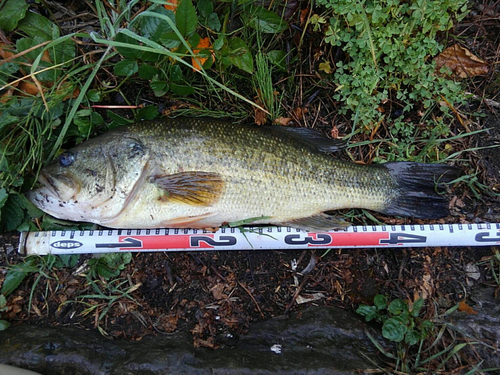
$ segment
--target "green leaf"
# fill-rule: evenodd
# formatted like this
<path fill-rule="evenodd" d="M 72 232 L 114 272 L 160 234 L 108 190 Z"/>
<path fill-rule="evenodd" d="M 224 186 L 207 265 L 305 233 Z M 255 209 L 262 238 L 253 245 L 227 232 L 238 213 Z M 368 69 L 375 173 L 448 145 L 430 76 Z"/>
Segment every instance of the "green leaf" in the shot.
<path fill-rule="evenodd" d="M 25 17 L 26 11 L 28 7 L 25 0 L 8 0 L 5 4 L 0 10 L 0 29 L 6 32 L 10 32 L 14 30 L 18 24 L 21 19 Z"/>
<path fill-rule="evenodd" d="M 95 102 L 99 102 L 101 99 L 101 95 L 100 91 L 96 90 L 89 90 L 87 93 L 87 97 L 90 101 Z"/>
<path fill-rule="evenodd" d="M 0 209 L 2 208 L 7 200 L 8 196 L 8 194 L 5 188 L 0 188 Z"/>
<path fill-rule="evenodd" d="M 367 321 L 371 321 L 372 320 L 378 316 L 377 310 L 375 306 L 361 305 L 360 305 L 356 311 L 356 313 L 361 314 L 359 315 L 365 316 L 365 320 Z"/>
<path fill-rule="evenodd" d="M 170 75 L 169 77 L 171 81 L 176 82 L 182 80 L 183 76 L 182 71 L 179 65 L 174 65 L 173 67 L 172 65 L 170 72 L 169 71 Z"/>
<path fill-rule="evenodd" d="M 196 91 L 195 90 L 193 87 L 184 85 L 174 84 L 176 83 L 171 83 L 170 86 L 170 90 L 174 93 L 178 95 L 184 96 L 192 94 Z"/>
<path fill-rule="evenodd" d="M 411 314 L 413 317 L 417 317 L 420 313 L 420 309 L 421 310 L 424 304 L 424 300 L 423 298 L 419 298 L 418 300 L 414 302 L 412 312 L 411 310 Z"/>
<path fill-rule="evenodd" d="M 12 231 L 16 229 L 22 222 L 24 217 L 24 213 L 23 209 L 19 204 L 19 200 L 16 198 L 17 194 L 13 194 L 9 196 L 2 209 L 1 222 L 2 226 L 5 231 Z"/>
<path fill-rule="evenodd" d="M 387 297 L 383 295 L 376 295 L 374 299 L 374 304 L 378 311 L 379 310 L 383 310 L 387 308 L 387 302 L 388 304 Z"/>
<path fill-rule="evenodd" d="M 14 73 L 16 73 L 19 69 L 19 65 L 13 62 L 8 62 L 1 65 L 0 66 L 0 86 L 4 86 L 4 85 L 8 84 L 8 82 L 14 78 Z M 8 48 L 4 47 L 2 47 L 6 49 Z"/>
<path fill-rule="evenodd" d="M 45 41 L 53 40 L 57 39 L 60 35 L 58 27 L 53 23 L 45 17 L 36 13 L 32 12 L 27 12 L 26 16 L 20 21 L 18 25 L 18 29 L 24 32 L 29 36 L 33 38 L 38 37 Z"/>
<path fill-rule="evenodd" d="M 408 309 L 408 307 L 406 303 L 399 299 L 396 299 L 389 304 L 388 311 L 395 315 L 399 315 L 400 314 L 406 309 Z"/>
<path fill-rule="evenodd" d="M 25 261 L 27 262 L 14 265 L 9 268 L 2 286 L 1 293 L 5 296 L 7 296 L 13 292 L 22 282 L 27 275 L 34 272 L 38 271 L 38 269 L 32 265 L 32 260 Z"/>
<path fill-rule="evenodd" d="M 416 331 L 412 330 L 408 332 L 407 332 L 405 336 L 405 342 L 411 346 L 412 345 L 416 344 L 420 339 L 420 335 Z"/>
<path fill-rule="evenodd" d="M 2 294 L 0 294 L 0 311 L 3 311 L 4 310 L 7 303 L 6 300 L 5 296 Z"/>
<path fill-rule="evenodd" d="M 213 46 L 214 50 L 218 51 L 219 50 L 221 49 L 224 44 L 225 40 L 226 39 L 222 36 L 220 36 L 214 41 Z"/>
<path fill-rule="evenodd" d="M 197 3 L 197 8 L 201 17 L 205 18 L 213 12 L 213 5 L 212 0 L 199 0 Z"/>
<path fill-rule="evenodd" d="M 166 94 L 166 93 L 169 89 L 169 85 L 167 81 L 157 80 L 155 76 L 150 84 L 150 85 L 154 92 L 155 96 L 160 97 Z"/>
<path fill-rule="evenodd" d="M 155 42 L 159 42 L 162 34 L 166 32 L 172 32 L 172 29 L 168 22 L 158 17 L 148 16 L 144 16 L 140 18 L 140 29 L 142 36 L 143 36 Z M 171 19 L 173 24 L 175 21 L 175 14 L 170 10 L 169 10 L 162 7 L 152 10 L 152 12 L 164 15 Z"/>
<path fill-rule="evenodd" d="M 134 121 L 128 119 L 116 114 L 111 111 L 108 110 L 106 114 L 112 121 L 112 123 L 108 125 L 108 128 L 111 129 L 120 126 L 132 124 Z"/>
<path fill-rule="evenodd" d="M 139 68 L 138 65 L 137 61 L 133 60 L 123 60 L 115 64 L 115 65 L 113 69 L 114 73 L 119 76 L 131 76 L 137 72 Z"/>
<path fill-rule="evenodd" d="M 143 108 L 139 109 L 135 117 L 135 119 L 139 121 L 144 120 L 151 120 L 155 118 L 159 115 L 158 107 L 151 105 L 152 106 L 147 106 Z"/>
<path fill-rule="evenodd" d="M 66 66 L 71 63 L 69 61 L 75 57 L 75 43 L 71 40 L 67 40 L 58 44 L 57 44 L 48 50 L 50 58 L 54 65 L 63 63 L 68 62 L 68 63 L 62 66 Z M 55 71 L 59 71 L 59 69 L 55 69 Z"/>
<path fill-rule="evenodd" d="M 117 277 L 120 273 L 131 260 L 132 258 L 131 253 L 110 253 L 98 258 L 93 258 L 88 261 L 89 271 L 89 276 L 93 279 L 100 276 L 108 280 L 112 278 Z"/>
<path fill-rule="evenodd" d="M 31 218 L 39 218 L 43 215 L 43 211 L 39 209 L 23 195 L 17 194 L 13 196 L 18 202 L 19 206 L 27 210 L 28 216 Z"/>
<path fill-rule="evenodd" d="M 254 7 L 251 11 L 252 17 L 249 22 L 249 26 L 263 33 L 278 33 L 282 32 L 288 28 L 288 23 L 275 13 L 263 7 Z"/>
<path fill-rule="evenodd" d="M 59 257 L 62 263 L 65 267 L 72 268 L 78 263 L 79 259 L 79 254 L 70 254 L 72 255 L 66 254 L 68 255 L 59 255 Z"/>
<path fill-rule="evenodd" d="M 197 19 L 196 11 L 193 5 L 191 0 L 181 0 L 176 10 L 175 18 L 177 27 L 181 35 L 188 37 L 194 33 L 196 29 Z"/>
<path fill-rule="evenodd" d="M 268 51 L 267 56 L 270 62 L 280 70 L 282 71 L 286 71 L 286 54 L 284 51 L 280 50 L 273 50 L 269 52 Z"/>
<path fill-rule="evenodd" d="M 194 33 L 188 40 L 188 44 L 194 48 L 194 47 L 198 46 L 199 43 L 201 38 L 199 34 L 198 33 Z"/>
<path fill-rule="evenodd" d="M 398 342 L 402 341 L 407 331 L 407 327 L 404 320 L 397 316 L 396 317 L 390 318 L 385 321 L 382 328 L 382 336 L 394 342 Z"/>
<path fill-rule="evenodd" d="M 214 31 L 219 32 L 221 29 L 221 23 L 217 14 L 216 13 L 212 13 L 208 16 L 207 20 L 207 24 L 206 22 L 207 27 L 213 30 Z"/>
<path fill-rule="evenodd" d="M 181 42 L 179 38 L 176 33 L 171 32 L 167 32 L 162 34 L 160 40 L 163 45 L 167 48 L 171 49 L 176 48 L 180 45 Z"/>
<path fill-rule="evenodd" d="M 0 331 L 6 330 L 10 325 L 10 323 L 4 320 L 0 320 Z"/>
<path fill-rule="evenodd" d="M 32 37 L 28 37 L 19 39 L 16 42 L 16 48 L 18 52 L 22 52 L 42 43 L 45 41 L 42 37 L 36 36 Z M 39 47 L 24 54 L 26 57 L 32 60 L 36 59 L 38 55 L 42 52 L 43 47 Z"/>
<path fill-rule="evenodd" d="M 423 338 L 427 337 L 431 329 L 432 330 L 434 328 L 434 324 L 432 321 L 428 320 L 424 320 L 421 324 L 420 326 L 421 332 Z"/>
<path fill-rule="evenodd" d="M 253 73 L 254 68 L 252 55 L 247 45 L 241 38 L 236 37 L 229 40 L 229 58 L 232 64 L 237 67 L 249 73 Z"/>
<path fill-rule="evenodd" d="M 138 73 L 140 78 L 147 80 L 149 80 L 153 79 L 153 77 L 159 73 L 158 69 L 148 64 L 142 63 L 139 67 Z"/>
<path fill-rule="evenodd" d="M 128 44 L 131 47 L 116 47 L 116 50 L 124 57 L 128 59 L 135 60 L 141 58 L 143 54 L 143 51 L 138 50 L 132 47 L 140 45 L 137 40 L 122 33 L 118 33 L 115 38 L 115 41 Z"/>

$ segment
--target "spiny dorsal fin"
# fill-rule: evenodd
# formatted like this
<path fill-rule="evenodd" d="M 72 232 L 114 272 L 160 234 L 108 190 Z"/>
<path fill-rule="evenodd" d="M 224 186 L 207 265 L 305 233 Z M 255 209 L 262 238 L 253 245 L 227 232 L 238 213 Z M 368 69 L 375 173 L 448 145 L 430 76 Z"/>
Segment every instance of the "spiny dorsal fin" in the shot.
<path fill-rule="evenodd" d="M 276 133 L 293 138 L 321 152 L 330 153 L 338 151 L 346 147 L 347 145 L 347 141 L 338 139 L 332 139 L 328 138 L 322 133 L 310 128 L 297 128 L 278 126 L 268 126 L 267 129 Z"/>
<path fill-rule="evenodd" d="M 164 191 L 164 195 L 160 197 L 160 200 L 169 201 L 173 200 L 192 205 L 209 206 L 217 202 L 221 195 L 224 187 L 224 182 L 218 173 L 198 171 L 190 171 L 167 175 L 153 175 L 150 180 Z"/>

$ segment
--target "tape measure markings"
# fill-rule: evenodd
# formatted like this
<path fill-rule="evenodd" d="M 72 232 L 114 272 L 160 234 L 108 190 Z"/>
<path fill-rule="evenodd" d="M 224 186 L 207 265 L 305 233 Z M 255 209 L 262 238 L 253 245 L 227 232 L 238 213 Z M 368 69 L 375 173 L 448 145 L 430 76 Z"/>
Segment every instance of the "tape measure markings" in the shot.
<path fill-rule="evenodd" d="M 486 223 L 482 224 L 439 224 L 417 225 L 352 226 L 340 231 L 318 232 L 310 232 L 288 227 L 223 228 L 215 232 L 197 229 L 139 229 L 70 231 L 22 232 L 20 241 L 19 252 L 28 255 L 92 253 L 101 253 L 127 251 L 179 251 L 224 250 L 277 250 L 315 248 L 344 248 L 425 247 L 448 246 L 494 246 L 500 244 L 500 223 Z"/>

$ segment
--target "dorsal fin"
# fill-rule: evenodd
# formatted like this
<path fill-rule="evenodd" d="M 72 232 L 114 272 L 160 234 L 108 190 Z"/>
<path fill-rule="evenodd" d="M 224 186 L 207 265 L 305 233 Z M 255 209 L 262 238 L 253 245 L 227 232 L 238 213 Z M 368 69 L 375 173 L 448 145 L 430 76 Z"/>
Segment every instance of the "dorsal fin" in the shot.
<path fill-rule="evenodd" d="M 313 129 L 301 127 L 297 128 L 278 126 L 267 126 L 266 130 L 280 134 L 286 137 L 290 137 L 319 151 L 326 153 L 330 153 L 339 151 L 347 146 L 347 141 L 338 139 L 332 139 L 328 138 L 322 133 Z"/>

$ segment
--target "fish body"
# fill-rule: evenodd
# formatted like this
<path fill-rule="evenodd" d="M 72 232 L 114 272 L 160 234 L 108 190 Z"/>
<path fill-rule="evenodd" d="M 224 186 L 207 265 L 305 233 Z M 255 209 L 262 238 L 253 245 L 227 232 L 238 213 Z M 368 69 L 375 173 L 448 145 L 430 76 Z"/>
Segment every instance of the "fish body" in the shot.
<path fill-rule="evenodd" d="M 324 152 L 333 150 L 338 146 L 309 129 L 291 129 L 272 127 L 239 126 L 215 120 L 181 118 L 144 122 L 116 129 L 83 143 L 64 153 L 41 171 L 39 180 L 44 186 L 29 193 L 28 198 L 42 210 L 60 219 L 90 222 L 113 228 L 148 228 L 171 227 L 202 228 L 217 227 L 229 223 L 288 225 L 308 229 L 330 229 L 345 225 L 323 212 L 346 208 L 363 208 L 389 214 L 427 218 L 447 215 L 447 201 L 433 191 L 436 183 L 449 181 L 457 176 L 458 171 L 452 167 L 413 163 L 392 163 L 369 166 L 339 160 Z"/>

